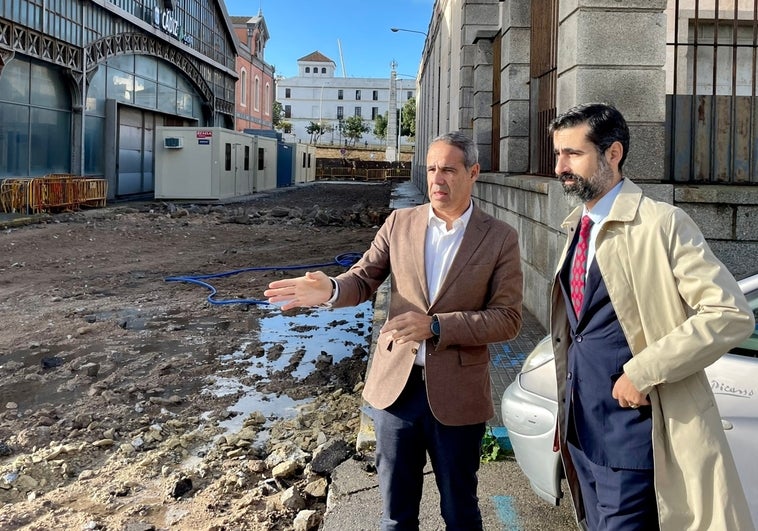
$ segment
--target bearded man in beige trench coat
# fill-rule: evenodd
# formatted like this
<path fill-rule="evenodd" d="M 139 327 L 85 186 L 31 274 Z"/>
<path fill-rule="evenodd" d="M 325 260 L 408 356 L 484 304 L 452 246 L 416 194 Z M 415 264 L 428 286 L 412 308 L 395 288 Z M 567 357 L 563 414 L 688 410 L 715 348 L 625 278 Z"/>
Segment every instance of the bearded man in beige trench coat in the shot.
<path fill-rule="evenodd" d="M 681 209 L 644 197 L 639 187 L 620 174 L 629 146 L 628 126 L 615 108 L 600 103 L 577 106 L 556 118 L 551 125 L 556 157 L 556 172 L 567 193 L 579 197 L 585 205 L 574 210 L 562 224 L 568 233 L 552 293 L 551 331 L 556 364 L 559 404 L 559 430 L 561 450 L 578 521 L 592 529 L 651 529 L 656 525 L 662 530 L 749 531 L 754 527 L 713 396 L 703 369 L 750 335 L 754 328 L 754 317 L 734 278 L 712 253 L 699 229 Z M 615 514 L 608 514 L 599 480 L 582 476 L 601 468 L 610 474 L 620 473 L 611 463 L 613 454 L 647 444 L 650 450 L 650 482 L 637 505 L 643 515 L 637 520 L 627 518 L 623 491 Z M 578 313 L 571 302 L 567 277 L 575 274 L 570 265 L 581 215 L 594 216 L 591 232 L 581 307 Z M 602 339 L 586 350 L 593 332 L 592 321 L 601 312 L 606 312 L 603 334 L 617 327 L 623 345 L 604 348 Z M 601 381 L 591 381 L 591 370 L 603 363 L 618 364 L 616 374 L 602 374 Z M 638 412 L 646 411 L 647 432 L 640 431 L 634 419 Z M 602 302 L 590 290 L 591 285 L 606 294 Z M 609 447 L 614 432 L 617 436 L 618 449 Z"/>

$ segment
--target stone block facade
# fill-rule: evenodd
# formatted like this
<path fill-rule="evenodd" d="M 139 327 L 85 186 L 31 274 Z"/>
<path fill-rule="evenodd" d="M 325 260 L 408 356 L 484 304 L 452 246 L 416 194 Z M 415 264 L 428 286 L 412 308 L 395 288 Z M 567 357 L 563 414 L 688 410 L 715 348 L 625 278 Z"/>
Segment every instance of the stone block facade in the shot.
<path fill-rule="evenodd" d="M 426 189 L 425 162 L 428 141 L 439 133 L 458 129 L 470 134 L 479 147 L 483 172 L 474 189 L 475 202 L 484 210 L 514 226 L 519 231 L 525 281 L 525 306 L 546 326 L 550 287 L 564 239 L 560 224 L 571 208 L 557 179 L 533 174 L 549 174 L 549 153 L 536 149 L 547 147 L 546 110 L 558 114 L 579 103 L 598 101 L 614 104 L 626 118 L 630 128 L 631 148 L 623 169 L 650 197 L 680 206 L 698 223 L 716 254 L 737 277 L 758 271 L 754 264 L 758 246 L 754 228 L 758 212 L 758 191 L 756 187 L 712 184 L 701 186 L 675 183 L 667 168 L 666 93 L 667 11 L 674 0 L 559 0 L 556 11 L 531 14 L 532 0 L 436 0 L 419 71 L 419 118 L 412 178 L 419 189 Z M 547 58 L 530 58 L 534 26 L 543 31 L 549 20 L 557 23 L 554 62 L 540 67 L 554 77 L 554 86 L 539 80 L 531 67 Z M 553 108 L 539 104 L 552 96 Z"/>
<path fill-rule="evenodd" d="M 475 187 L 474 196 L 477 205 L 490 214 L 511 224 L 518 232 L 524 278 L 524 305 L 546 328 L 549 321 L 550 289 L 566 237 L 561 227 L 562 221 L 576 204 L 567 200 L 557 179 L 527 175 L 506 175 L 491 173 L 481 175 Z M 715 186 L 698 187 L 648 183 L 637 181 L 646 195 L 654 199 L 674 204 L 684 210 L 701 228 L 715 254 L 737 278 L 758 272 L 755 262 L 758 251 L 755 230 L 758 213 L 758 194 L 750 187 Z"/>

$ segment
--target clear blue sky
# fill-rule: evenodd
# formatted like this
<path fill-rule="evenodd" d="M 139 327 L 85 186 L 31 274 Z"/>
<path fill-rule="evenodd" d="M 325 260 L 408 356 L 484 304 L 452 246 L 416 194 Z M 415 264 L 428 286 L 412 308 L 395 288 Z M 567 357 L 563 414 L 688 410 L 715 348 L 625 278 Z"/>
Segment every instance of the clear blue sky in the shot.
<path fill-rule="evenodd" d="M 334 61 L 337 67 L 335 75 L 342 76 L 342 63 L 339 52 L 338 38 L 341 44 L 345 72 L 348 77 L 390 78 L 390 63 L 394 60 L 398 63 L 397 72 L 404 78 L 416 75 L 425 39 L 424 35 L 410 32 L 391 32 L 391 26 L 427 33 L 435 0 L 224 0 L 229 16 L 255 16 L 261 8 L 270 34 L 265 53 L 266 62 L 275 66 L 277 75 L 292 77 L 298 75 L 296 60 L 317 50 Z"/>

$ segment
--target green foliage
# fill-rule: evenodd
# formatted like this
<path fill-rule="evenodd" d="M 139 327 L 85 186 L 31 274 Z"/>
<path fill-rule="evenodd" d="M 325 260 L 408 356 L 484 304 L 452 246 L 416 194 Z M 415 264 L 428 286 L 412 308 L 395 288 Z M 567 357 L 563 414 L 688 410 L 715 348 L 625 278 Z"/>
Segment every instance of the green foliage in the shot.
<path fill-rule="evenodd" d="M 323 123 L 311 121 L 305 129 L 306 132 L 311 135 L 310 143 L 317 143 L 320 137 L 327 131 L 327 127 Z"/>
<path fill-rule="evenodd" d="M 416 103 L 415 98 L 411 98 L 402 106 L 402 112 L 401 135 L 411 139 L 415 138 L 416 114 Z"/>
<path fill-rule="evenodd" d="M 482 441 L 481 450 L 481 462 L 492 462 L 505 460 L 508 455 L 508 451 L 500 445 L 499 441 L 492 432 L 492 428 L 488 426 Z"/>
<path fill-rule="evenodd" d="M 272 112 L 272 121 L 274 129 L 281 131 L 285 133 L 291 133 L 292 127 L 292 123 L 287 121 L 283 120 L 283 107 L 280 101 L 274 101 Z"/>
<path fill-rule="evenodd" d="M 280 101 L 274 101 L 272 112 L 272 117 L 273 127 L 276 129 L 282 129 L 281 125 L 282 123 L 283 107 Z"/>
<path fill-rule="evenodd" d="M 351 140 L 353 145 L 362 138 L 363 134 L 370 131 L 370 126 L 366 124 L 360 116 L 350 116 L 344 120 L 342 133 L 345 138 Z"/>
<path fill-rule="evenodd" d="M 388 127 L 387 113 L 384 115 L 378 115 L 374 122 L 374 128 L 373 133 L 378 139 L 385 140 L 387 135 L 387 125 Z"/>

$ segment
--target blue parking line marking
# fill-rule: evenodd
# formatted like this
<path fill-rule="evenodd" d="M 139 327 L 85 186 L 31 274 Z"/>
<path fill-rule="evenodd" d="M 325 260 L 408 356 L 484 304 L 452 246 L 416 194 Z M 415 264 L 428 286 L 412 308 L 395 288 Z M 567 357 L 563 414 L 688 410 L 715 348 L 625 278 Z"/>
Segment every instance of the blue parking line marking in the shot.
<path fill-rule="evenodd" d="M 518 517 L 512 502 L 512 497 L 508 496 L 493 496 L 492 498 L 496 513 L 503 526 L 502 531 L 522 531 L 518 524 Z"/>
<path fill-rule="evenodd" d="M 513 450 L 509 437 L 508 433 L 507 428 L 500 426 L 494 426 L 490 428 L 493 435 L 498 441 L 500 445 L 503 449 L 511 451 Z"/>
<path fill-rule="evenodd" d="M 520 353 L 506 352 L 505 354 L 501 353 L 496 353 L 491 356 L 491 362 L 494 367 L 510 367 L 520 369 L 527 355 L 526 353 Z"/>

